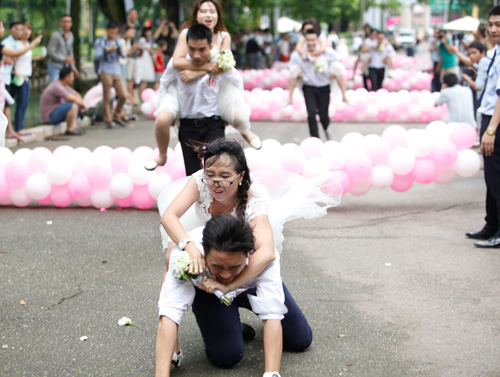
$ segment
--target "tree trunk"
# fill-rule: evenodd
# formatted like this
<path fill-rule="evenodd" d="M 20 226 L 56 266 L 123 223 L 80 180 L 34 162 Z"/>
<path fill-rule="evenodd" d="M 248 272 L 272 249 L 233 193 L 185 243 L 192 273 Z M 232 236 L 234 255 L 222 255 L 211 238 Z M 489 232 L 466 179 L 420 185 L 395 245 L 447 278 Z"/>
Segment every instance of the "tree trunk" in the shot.
<path fill-rule="evenodd" d="M 180 27 L 179 22 L 180 22 L 179 17 L 179 10 L 180 5 L 178 0 L 160 0 L 160 6 L 166 10 L 166 12 L 168 20 L 173 22 L 178 26 L 176 27 Z"/>
<path fill-rule="evenodd" d="M 116 23 L 119 25 L 123 25 L 126 21 L 126 16 L 124 2 L 115 0 L 97 0 L 100 8 L 108 20 Z"/>

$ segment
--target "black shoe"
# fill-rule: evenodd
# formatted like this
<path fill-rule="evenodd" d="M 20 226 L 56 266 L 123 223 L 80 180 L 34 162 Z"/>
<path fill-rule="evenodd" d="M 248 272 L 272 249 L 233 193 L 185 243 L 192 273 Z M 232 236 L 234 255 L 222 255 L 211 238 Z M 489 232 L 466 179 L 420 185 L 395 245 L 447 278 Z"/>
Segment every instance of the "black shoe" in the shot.
<path fill-rule="evenodd" d="M 110 122 L 105 122 L 107 129 L 111 129 L 113 128 L 113 124 Z"/>
<path fill-rule="evenodd" d="M 114 123 L 116 123 L 122 127 L 128 127 L 128 125 L 124 120 L 120 119 L 113 120 Z"/>
<path fill-rule="evenodd" d="M 474 243 L 475 246 L 481 248 L 500 248 L 500 235 L 496 235 L 488 239 L 488 240 Z"/>
<path fill-rule="evenodd" d="M 466 233 L 466 236 L 471 239 L 486 240 L 487 240 L 494 236 L 495 233 L 491 233 L 486 231 L 483 229 L 481 231 L 474 233 Z"/>
<path fill-rule="evenodd" d="M 244 323 L 241 324 L 242 330 L 242 334 L 244 341 L 249 341 L 254 339 L 256 335 L 256 333 L 254 329 L 251 326 Z"/>

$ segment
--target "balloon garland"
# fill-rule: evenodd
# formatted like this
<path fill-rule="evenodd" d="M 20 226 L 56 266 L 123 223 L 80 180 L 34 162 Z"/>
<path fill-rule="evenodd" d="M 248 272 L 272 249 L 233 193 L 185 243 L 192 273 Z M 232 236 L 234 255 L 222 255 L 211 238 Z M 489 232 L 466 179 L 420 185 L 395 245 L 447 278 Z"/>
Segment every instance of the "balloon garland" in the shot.
<path fill-rule="evenodd" d="M 330 171 L 337 171 L 340 176 L 344 194 L 363 195 L 373 187 L 379 189 L 391 188 L 396 192 L 408 191 L 414 183 L 427 184 L 434 182 L 442 184 L 450 182 L 456 174 L 465 177 L 473 176 L 480 170 L 480 159 L 478 154 L 471 149 L 476 139 L 476 131 L 471 125 L 461 123 L 447 124 L 438 121 L 428 124 L 425 129 L 406 129 L 398 125 L 386 127 L 381 136 L 373 134 L 364 136 L 354 132 L 345 135 L 340 142 L 334 141 L 324 142 L 316 138 L 305 138 L 300 145 L 289 143 L 281 145 L 278 141 L 272 139 L 264 140 L 262 150 L 246 149 L 245 153 L 251 170 L 270 169 L 279 169 L 311 177 Z M 61 146 L 52 151 L 40 146 L 32 150 L 23 147 L 13 154 L 8 148 L 0 148 L 0 205 L 11 205 L 24 207 L 34 203 L 64 207 L 74 204 L 83 207 L 108 208 L 114 206 L 146 209 L 153 206 L 160 192 L 171 182 L 186 175 L 179 143 L 174 150 L 168 149 L 168 163 L 152 172 L 144 170 L 144 163 L 159 152 L 143 145 L 133 151 L 124 147 L 112 148 L 102 145 L 93 151 L 80 147 Z"/>

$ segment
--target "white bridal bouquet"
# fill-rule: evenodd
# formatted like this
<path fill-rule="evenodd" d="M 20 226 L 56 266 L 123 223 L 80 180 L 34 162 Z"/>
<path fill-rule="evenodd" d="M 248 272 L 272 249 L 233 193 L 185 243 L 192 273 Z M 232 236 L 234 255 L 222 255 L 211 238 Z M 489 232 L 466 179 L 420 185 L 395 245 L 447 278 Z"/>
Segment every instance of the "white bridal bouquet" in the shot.
<path fill-rule="evenodd" d="M 186 271 L 187 268 L 191 262 L 188 252 L 186 250 L 175 253 L 172 258 L 173 266 L 173 272 L 174 276 L 180 280 L 184 280 L 195 279 L 198 277 L 198 274 L 191 274 Z M 227 296 L 220 291 L 215 289 L 214 293 L 220 300 L 220 302 L 227 306 L 231 305 L 232 299 Z M 207 277 L 205 273 L 203 277 Z"/>
<path fill-rule="evenodd" d="M 218 65 L 218 67 L 224 71 L 228 71 L 235 67 L 236 63 L 236 62 L 231 51 L 229 50 L 224 50 L 219 53 L 216 57 L 216 62 Z"/>
<path fill-rule="evenodd" d="M 323 73 L 325 70 L 325 62 L 322 60 L 317 60 L 314 64 L 314 68 L 316 72 Z"/>

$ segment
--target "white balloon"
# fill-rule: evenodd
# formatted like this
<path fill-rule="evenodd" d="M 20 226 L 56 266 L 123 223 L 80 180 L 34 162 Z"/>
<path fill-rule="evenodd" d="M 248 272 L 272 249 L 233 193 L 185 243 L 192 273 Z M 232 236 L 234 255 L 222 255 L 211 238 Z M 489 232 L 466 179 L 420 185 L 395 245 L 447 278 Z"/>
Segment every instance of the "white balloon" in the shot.
<path fill-rule="evenodd" d="M 323 158 L 317 157 L 312 157 L 305 162 L 303 172 L 304 177 L 309 178 L 310 178 L 323 174 L 327 173 L 329 171 L 329 167 L 327 163 Z"/>
<path fill-rule="evenodd" d="M 467 150 L 460 150 L 457 155 L 457 159 L 454 165 L 455 172 L 461 176 L 466 177 L 471 177 L 476 174 L 479 170 L 481 165 L 481 160 L 477 152 L 469 149 Z"/>
<path fill-rule="evenodd" d="M 53 158 L 47 163 L 46 170 L 46 174 L 49 180 L 52 184 L 59 185 L 63 185 L 67 183 L 72 178 L 73 172 L 71 161 L 60 158 Z"/>
<path fill-rule="evenodd" d="M 151 196 L 152 197 L 156 200 L 157 200 L 160 193 L 166 186 L 172 182 L 172 179 L 169 174 L 163 173 L 157 173 L 150 181 L 148 186 L 148 190 Z"/>
<path fill-rule="evenodd" d="M 83 147 L 79 147 L 74 150 L 72 157 L 73 169 L 76 173 L 86 174 L 87 170 L 92 158 L 92 152 L 87 148 Z"/>
<path fill-rule="evenodd" d="M 388 166 L 384 165 L 378 165 L 373 167 L 372 172 L 371 181 L 371 185 L 376 188 L 381 189 L 389 188 L 392 184 L 394 179 L 394 174 Z"/>
<path fill-rule="evenodd" d="M 0 147 L 0 162 L 5 163 L 5 164 L 12 159 L 13 159 L 13 155 L 14 156 L 12 152 L 9 148 L 4 147 Z"/>
<path fill-rule="evenodd" d="M 412 171 L 415 165 L 415 156 L 412 151 L 407 148 L 403 147 L 396 147 L 391 153 L 389 157 L 389 166 L 395 174 L 403 175 L 407 174 Z"/>
<path fill-rule="evenodd" d="M 348 133 L 342 138 L 341 143 L 343 145 L 349 150 L 356 150 L 361 151 L 363 148 L 364 143 L 364 139 L 363 135 L 357 132 L 351 132 L 349 133 Z"/>
<path fill-rule="evenodd" d="M 146 159 L 135 159 L 137 160 L 132 160 L 129 166 L 128 170 L 128 174 L 132 183 L 138 185 L 144 185 L 148 184 L 154 175 L 154 171 L 149 171 L 144 168 L 144 166 L 147 161 Z"/>
<path fill-rule="evenodd" d="M 75 197 L 74 199 L 75 203 L 76 203 L 81 207 L 88 207 L 92 205 L 91 197 L 89 196 L 80 198 Z"/>
<path fill-rule="evenodd" d="M 414 153 L 416 157 L 424 157 L 429 155 L 432 151 L 434 144 L 433 140 L 429 136 L 424 130 L 417 129 L 407 131 L 407 144 L 409 149 Z"/>
<path fill-rule="evenodd" d="M 150 102 L 143 102 L 141 105 L 141 111 L 144 115 L 149 116 L 154 110 L 153 104 Z"/>
<path fill-rule="evenodd" d="M 24 207 L 28 206 L 31 202 L 32 198 L 28 196 L 25 188 L 23 187 L 12 187 L 10 193 L 10 199 L 13 205 L 17 207 Z"/>
<path fill-rule="evenodd" d="M 93 153 L 94 157 L 98 157 L 100 159 L 104 159 L 108 161 L 109 161 L 110 158 L 112 153 L 113 153 L 113 148 L 112 148 L 108 146 L 100 146 L 95 149 L 94 149 Z"/>
<path fill-rule="evenodd" d="M 14 158 L 16 158 L 16 160 L 29 162 L 29 158 L 31 154 L 32 150 L 27 148 L 21 148 L 14 153 Z"/>
<path fill-rule="evenodd" d="M 27 195 L 36 200 L 40 200 L 46 198 L 50 193 L 52 189 L 52 186 L 46 174 L 38 172 L 29 176 L 26 182 L 25 186 Z"/>
<path fill-rule="evenodd" d="M 109 190 L 112 196 L 116 198 L 126 198 L 133 192 L 134 186 L 128 174 L 122 173 L 116 173 L 111 179 L 109 186 Z"/>
<path fill-rule="evenodd" d="M 107 188 L 99 188 L 93 190 L 90 197 L 92 205 L 96 208 L 108 208 L 112 206 L 114 201 L 109 189 Z"/>

